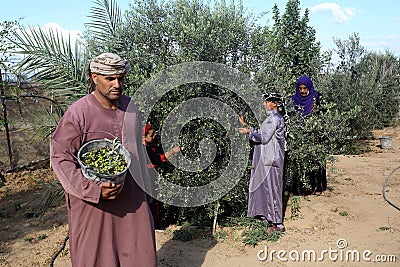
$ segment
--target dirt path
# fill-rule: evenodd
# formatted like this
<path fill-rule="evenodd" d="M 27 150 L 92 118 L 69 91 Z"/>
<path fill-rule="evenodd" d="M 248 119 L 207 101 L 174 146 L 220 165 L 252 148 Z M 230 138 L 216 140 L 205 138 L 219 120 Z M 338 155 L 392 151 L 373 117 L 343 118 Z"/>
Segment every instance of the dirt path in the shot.
<path fill-rule="evenodd" d="M 363 156 L 338 156 L 339 162 L 328 169 L 328 183 L 329 189 L 320 196 L 311 195 L 300 199 L 301 215 L 295 220 L 290 219 L 290 208 L 287 209 L 285 223 L 287 231 L 283 237 L 277 242 L 267 242 L 254 248 L 244 245 L 239 242 L 216 242 L 197 240 L 187 243 L 171 240 L 164 240 L 163 235 L 159 235 L 158 253 L 161 266 L 264 266 L 272 264 L 276 266 L 328 266 L 400 266 L 400 212 L 388 204 L 382 196 L 383 183 L 392 170 L 400 165 L 399 157 L 400 153 L 399 147 L 400 143 L 397 138 L 393 143 L 393 150 L 382 150 L 377 147 L 379 141 L 373 141 L 372 146 L 375 151 Z M 390 179 L 386 189 L 387 198 L 400 205 L 400 171 L 394 174 Z M 375 261 L 378 257 L 386 261 L 393 261 L 384 263 Z M 280 250 L 287 254 L 281 254 L 282 261 L 277 255 Z M 303 252 L 306 259 L 302 260 Z M 315 263 L 313 255 L 315 251 Z"/>

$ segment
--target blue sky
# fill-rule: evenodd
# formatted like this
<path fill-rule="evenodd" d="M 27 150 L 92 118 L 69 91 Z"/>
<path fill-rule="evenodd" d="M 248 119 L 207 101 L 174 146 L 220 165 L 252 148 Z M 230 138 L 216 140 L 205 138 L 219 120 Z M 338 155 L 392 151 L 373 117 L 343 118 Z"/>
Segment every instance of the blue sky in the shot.
<path fill-rule="evenodd" d="M 309 25 L 315 28 L 317 40 L 321 42 L 324 50 L 334 48 L 333 37 L 345 40 L 354 33 L 358 33 L 361 40 L 361 45 L 370 51 L 384 52 L 388 50 L 400 57 L 400 0 L 382 0 L 378 1 L 360 0 L 333 0 L 329 1 L 317 0 L 300 0 L 301 11 L 303 15 L 305 8 L 310 8 Z M 60 27 L 66 31 L 70 31 L 73 35 L 84 29 L 84 23 L 89 22 L 88 14 L 95 4 L 89 0 L 56 0 L 52 1 L 44 0 L 1 0 L 0 21 L 23 18 L 22 24 L 26 26 L 53 27 Z M 244 0 L 243 3 L 247 10 L 256 13 L 263 11 L 271 11 L 274 4 L 277 3 L 282 15 L 287 1 L 283 0 Z M 128 8 L 130 0 L 116 0 L 122 11 Z M 267 24 L 272 25 L 272 20 Z"/>

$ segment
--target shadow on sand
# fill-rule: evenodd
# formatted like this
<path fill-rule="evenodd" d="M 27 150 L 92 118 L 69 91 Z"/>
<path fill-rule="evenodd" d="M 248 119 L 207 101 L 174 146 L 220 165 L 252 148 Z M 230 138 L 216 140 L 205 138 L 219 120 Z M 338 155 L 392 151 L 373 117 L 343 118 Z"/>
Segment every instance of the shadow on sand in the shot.
<path fill-rule="evenodd" d="M 185 226 L 173 232 L 173 238 L 164 243 L 161 248 L 157 250 L 158 264 L 159 267 L 168 266 L 190 266 L 192 267 L 203 266 L 207 252 L 213 248 L 217 244 L 217 240 L 214 239 L 210 233 L 211 230 L 199 230 L 191 226 Z"/>

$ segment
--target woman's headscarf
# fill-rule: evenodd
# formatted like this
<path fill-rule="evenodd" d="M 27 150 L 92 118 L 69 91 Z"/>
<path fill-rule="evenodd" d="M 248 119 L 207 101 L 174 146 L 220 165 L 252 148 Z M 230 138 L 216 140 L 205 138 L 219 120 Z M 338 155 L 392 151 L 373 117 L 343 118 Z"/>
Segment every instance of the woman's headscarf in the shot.
<path fill-rule="evenodd" d="M 317 100 L 319 96 L 318 92 L 314 89 L 313 83 L 311 79 L 307 76 L 302 76 L 297 80 L 296 85 L 296 93 L 291 97 L 295 105 L 295 110 L 297 111 L 301 110 L 303 114 L 303 115 L 307 115 L 312 111 L 314 104 Z M 300 85 L 304 85 L 308 88 L 309 92 L 307 96 L 304 97 L 300 95 L 299 87 Z"/>
<path fill-rule="evenodd" d="M 144 136 L 148 133 L 150 129 L 153 129 L 151 125 L 148 123 L 147 122 L 143 130 L 143 134 Z"/>

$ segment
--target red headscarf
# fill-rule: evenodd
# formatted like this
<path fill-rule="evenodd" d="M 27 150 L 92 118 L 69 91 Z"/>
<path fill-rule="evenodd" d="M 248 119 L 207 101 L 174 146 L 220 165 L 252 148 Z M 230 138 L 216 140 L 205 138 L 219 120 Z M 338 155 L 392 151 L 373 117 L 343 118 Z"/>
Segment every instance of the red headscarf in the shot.
<path fill-rule="evenodd" d="M 148 123 L 147 123 L 144 128 L 143 131 L 143 135 L 146 135 L 151 128 L 152 130 L 152 126 Z"/>

